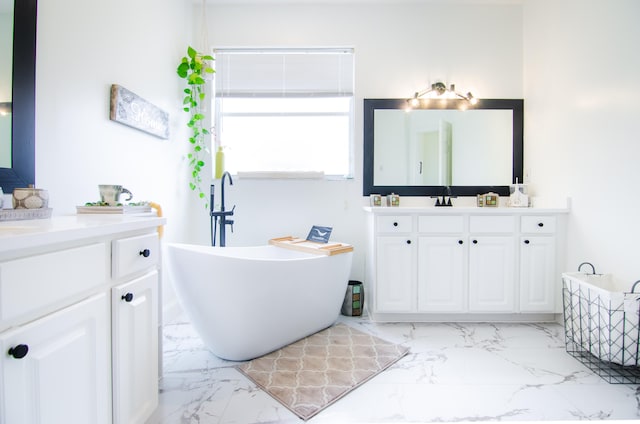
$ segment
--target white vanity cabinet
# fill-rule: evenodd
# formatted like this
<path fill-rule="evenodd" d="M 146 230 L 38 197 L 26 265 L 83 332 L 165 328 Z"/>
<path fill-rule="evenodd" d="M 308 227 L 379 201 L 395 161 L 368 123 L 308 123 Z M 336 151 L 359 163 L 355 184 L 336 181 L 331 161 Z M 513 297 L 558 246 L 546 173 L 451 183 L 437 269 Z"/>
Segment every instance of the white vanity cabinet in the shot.
<path fill-rule="evenodd" d="M 465 308 L 467 270 L 466 263 L 468 252 L 467 236 L 464 231 L 464 221 L 462 216 L 446 215 L 416 215 L 419 236 L 417 269 L 418 269 L 417 312 L 463 312 Z"/>
<path fill-rule="evenodd" d="M 110 423 L 111 412 L 110 401 L 111 397 L 110 382 L 109 324 L 108 320 L 109 298 L 103 293 L 84 300 L 13 330 L 0 334 L 0 347 L 3 353 L 0 370 L 2 375 L 2 406 L 0 422 L 4 424 L 19 423 L 90 423 L 105 424 Z"/>
<path fill-rule="evenodd" d="M 494 320 L 548 320 L 561 311 L 556 306 L 561 292 L 558 239 L 563 229 L 561 224 L 568 209 L 454 208 L 367 207 L 369 238 L 365 282 L 368 293 L 368 312 L 372 319 L 381 321 Z"/>
<path fill-rule="evenodd" d="M 450 236 L 430 237 L 420 236 L 418 250 L 418 275 L 417 308 L 418 312 L 463 312 L 465 308 L 465 285 L 467 270 L 465 265 L 467 254 L 467 244 L 462 236 Z"/>
<path fill-rule="evenodd" d="M 158 402 L 158 295 L 158 274 L 155 270 L 143 276 L 120 285 L 112 289 L 112 306 L 113 398 L 114 423 L 144 423 L 146 419 L 156 409 Z"/>
<path fill-rule="evenodd" d="M 157 404 L 158 356 L 158 314 L 160 251 L 156 229 L 165 219 L 153 217 L 96 215 L 86 216 L 55 217 L 48 220 L 22 221 L 18 224 L 0 222 L 0 348 L 4 353 L 0 359 L 0 424 L 65 423 L 144 423 Z"/>
<path fill-rule="evenodd" d="M 415 283 L 416 267 L 414 267 L 416 251 L 415 237 L 413 235 L 413 225 L 411 216 L 386 216 L 380 218 L 376 224 L 376 239 L 377 243 L 376 262 L 380 264 L 378 269 L 380 280 L 378 287 L 380 294 L 376 299 L 376 309 L 385 312 L 411 312 L 415 289 Z"/>
<path fill-rule="evenodd" d="M 551 312 L 555 311 L 556 299 L 555 292 L 557 279 L 556 268 L 556 247 L 558 243 L 556 226 L 557 218 L 553 216 L 522 216 L 521 220 L 520 251 L 520 310 L 528 312 Z"/>
<path fill-rule="evenodd" d="M 515 293 L 517 284 L 514 278 L 514 240 L 512 236 L 472 236 L 470 245 L 468 262 L 469 272 L 468 288 L 469 286 L 468 307 L 469 312 L 515 312 Z"/>
<path fill-rule="evenodd" d="M 159 280 L 157 268 L 160 249 L 157 234 L 153 233 L 132 237 L 120 238 L 112 241 L 112 277 L 115 282 L 124 281 L 111 289 L 112 325 L 113 422 L 117 424 L 127 424 L 144 423 L 149 415 L 154 411 L 158 403 L 158 338 Z"/>
<path fill-rule="evenodd" d="M 516 230 L 516 217 L 512 215 L 468 215 L 469 225 L 470 243 L 468 264 L 469 270 L 469 282 L 468 311 L 473 312 L 515 312 L 515 295 L 517 287 L 514 274 L 515 268 L 515 243 L 514 234 Z"/>

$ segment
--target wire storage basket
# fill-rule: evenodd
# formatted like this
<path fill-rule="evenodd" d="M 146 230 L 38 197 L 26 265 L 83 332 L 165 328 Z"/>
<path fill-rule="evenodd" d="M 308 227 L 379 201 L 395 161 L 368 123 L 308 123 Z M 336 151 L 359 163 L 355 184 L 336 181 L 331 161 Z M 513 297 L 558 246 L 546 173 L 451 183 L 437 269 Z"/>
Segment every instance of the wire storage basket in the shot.
<path fill-rule="evenodd" d="M 636 283 L 629 292 L 611 291 L 612 279 L 610 275 L 575 273 L 564 273 L 562 277 L 563 285 L 563 305 L 566 351 L 608 382 L 618 384 L 640 384 L 640 343 L 640 293 L 633 293 Z"/>

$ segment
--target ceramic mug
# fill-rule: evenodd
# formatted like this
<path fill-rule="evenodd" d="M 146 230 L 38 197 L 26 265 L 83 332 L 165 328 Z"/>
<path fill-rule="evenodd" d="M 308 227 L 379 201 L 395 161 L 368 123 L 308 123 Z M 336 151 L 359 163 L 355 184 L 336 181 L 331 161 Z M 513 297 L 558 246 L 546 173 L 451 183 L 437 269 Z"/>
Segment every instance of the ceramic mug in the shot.
<path fill-rule="evenodd" d="M 132 193 L 121 185 L 99 185 L 99 189 L 101 201 L 106 203 L 111 206 L 116 206 L 119 202 L 120 194 L 124 193 L 128 194 L 128 198 L 124 201 L 130 201 L 133 197 Z"/>

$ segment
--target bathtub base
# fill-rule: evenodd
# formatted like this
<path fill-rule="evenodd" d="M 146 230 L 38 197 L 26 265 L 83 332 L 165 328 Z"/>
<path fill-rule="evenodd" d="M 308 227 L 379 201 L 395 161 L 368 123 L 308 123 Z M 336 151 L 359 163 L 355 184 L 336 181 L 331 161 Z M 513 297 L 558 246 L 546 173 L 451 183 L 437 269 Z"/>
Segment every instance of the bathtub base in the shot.
<path fill-rule="evenodd" d="M 216 247 L 179 244 L 167 244 L 167 262 L 176 295 L 185 313 L 209 350 L 222 359 L 237 361 L 249 360 L 263 355 L 331 326 L 338 318 L 348 284 L 352 257 L 352 252 L 326 256 L 295 251 L 272 246 L 236 247 Z"/>

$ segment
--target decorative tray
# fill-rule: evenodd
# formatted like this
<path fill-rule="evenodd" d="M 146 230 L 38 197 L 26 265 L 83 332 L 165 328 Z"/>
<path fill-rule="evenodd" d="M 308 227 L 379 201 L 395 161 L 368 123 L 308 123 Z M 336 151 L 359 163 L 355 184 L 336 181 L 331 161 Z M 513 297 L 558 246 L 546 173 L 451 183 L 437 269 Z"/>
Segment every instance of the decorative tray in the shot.
<path fill-rule="evenodd" d="M 349 252 L 353 251 L 353 246 L 348 244 L 335 242 L 333 243 L 322 243 L 314 242 L 301 238 L 297 238 L 290 236 L 283 237 L 270 239 L 269 244 L 284 248 L 318 254 L 325 255 L 332 255 Z"/>
<path fill-rule="evenodd" d="M 150 205 L 123 205 L 121 206 L 77 206 L 76 209 L 78 214 L 130 214 L 147 213 L 152 211 Z"/>
<path fill-rule="evenodd" d="M 0 210 L 0 221 L 26 220 L 37 219 L 46 219 L 51 217 L 52 213 L 52 208 L 42 208 L 40 209 L 4 209 Z"/>

